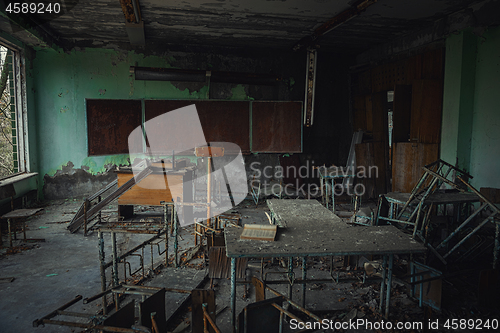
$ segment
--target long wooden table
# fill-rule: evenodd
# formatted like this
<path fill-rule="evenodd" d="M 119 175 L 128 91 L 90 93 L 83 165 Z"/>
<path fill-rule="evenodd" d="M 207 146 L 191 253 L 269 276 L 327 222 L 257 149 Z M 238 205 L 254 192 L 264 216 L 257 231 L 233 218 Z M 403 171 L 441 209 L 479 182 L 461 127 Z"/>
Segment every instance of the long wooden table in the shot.
<path fill-rule="evenodd" d="M 287 228 L 278 228 L 278 233 L 275 241 L 241 240 L 242 228 L 225 228 L 225 235 L 227 256 L 231 259 L 231 302 L 233 330 L 236 330 L 235 314 L 236 292 L 236 258 L 246 257 L 255 258 L 282 257 L 301 257 L 303 261 L 302 267 L 306 268 L 306 257 L 352 255 L 383 255 L 384 261 L 383 282 L 387 275 L 386 312 L 387 317 L 389 312 L 390 293 L 392 274 L 393 258 L 394 254 L 403 254 L 422 253 L 426 251 L 426 247 L 398 229 L 393 226 L 353 226 L 343 222 L 340 218 L 324 207 L 317 200 L 287 200 L 273 199 L 267 201 L 274 219 L 278 220 Z M 385 284 L 382 282 L 380 305 L 381 311 L 384 300 Z M 302 279 L 306 281 L 306 269 L 302 270 Z M 305 297 L 305 283 L 302 296 Z"/>

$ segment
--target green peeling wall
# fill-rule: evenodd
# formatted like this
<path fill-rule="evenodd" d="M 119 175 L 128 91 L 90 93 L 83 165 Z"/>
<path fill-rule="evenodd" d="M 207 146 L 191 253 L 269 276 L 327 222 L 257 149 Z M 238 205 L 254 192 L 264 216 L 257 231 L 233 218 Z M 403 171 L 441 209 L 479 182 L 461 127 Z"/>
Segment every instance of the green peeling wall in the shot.
<path fill-rule="evenodd" d="M 490 29 L 478 37 L 469 30 L 448 37 L 446 44 L 445 74 L 441 147 L 441 158 L 466 170 L 474 177 L 471 182 L 476 188 L 485 187 L 491 187 L 500 188 L 500 178 L 498 174 L 500 167 L 500 27 Z"/>
<path fill-rule="evenodd" d="M 71 173 L 80 168 L 93 175 L 104 174 L 112 165 L 128 165 L 128 155 L 96 156 L 88 157 L 85 99 L 226 99 L 230 100 L 277 99 L 289 100 L 294 99 L 284 87 L 261 89 L 255 86 L 231 84 L 212 86 L 209 97 L 209 88 L 206 83 L 188 83 L 160 81 L 136 81 L 130 73 L 130 66 L 170 68 L 209 68 L 208 59 L 218 61 L 222 70 L 237 71 L 258 71 L 263 66 L 273 69 L 277 60 L 272 57 L 258 59 L 218 55 L 194 54 L 167 56 L 147 56 L 133 52 L 125 52 L 97 49 L 73 50 L 69 53 L 52 49 L 43 49 L 36 52 L 29 65 L 29 94 L 28 107 L 34 116 L 30 121 L 34 119 L 36 138 L 36 169 L 39 173 L 39 190 L 43 189 L 45 176 L 53 176 Z M 302 68 L 285 64 L 280 66 L 288 71 L 292 68 Z M 287 81 L 294 80 L 291 74 Z M 290 63 L 296 63 L 292 57 Z"/>
<path fill-rule="evenodd" d="M 198 91 L 180 90 L 169 82 L 151 81 L 136 81 L 129 73 L 129 67 L 138 61 L 142 66 L 171 67 L 172 57 L 163 58 L 157 57 L 144 57 L 134 53 L 122 54 L 112 51 L 92 49 L 85 51 L 73 51 L 69 54 L 48 49 L 37 52 L 32 64 L 32 77 L 34 93 L 34 106 L 36 110 L 37 138 L 37 149 L 39 153 L 39 172 L 42 177 L 46 174 L 52 176 L 70 161 L 78 168 L 82 167 L 92 174 L 102 173 L 106 170 L 105 166 L 109 164 L 120 165 L 127 164 L 127 155 L 87 157 L 86 113 L 85 98 L 122 99 L 158 98 L 189 99 L 206 98 L 208 87 L 202 86 Z"/>

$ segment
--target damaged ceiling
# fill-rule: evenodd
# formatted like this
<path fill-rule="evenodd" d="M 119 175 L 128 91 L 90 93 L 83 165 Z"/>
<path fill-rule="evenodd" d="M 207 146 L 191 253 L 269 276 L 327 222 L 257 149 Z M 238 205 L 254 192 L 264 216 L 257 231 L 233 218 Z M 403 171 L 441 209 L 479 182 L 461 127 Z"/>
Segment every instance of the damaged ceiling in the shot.
<path fill-rule="evenodd" d="M 291 50 L 302 39 L 311 35 L 326 22 L 364 3 L 368 3 L 362 11 L 317 39 L 312 43 L 326 50 L 341 53 L 356 54 L 416 31 L 433 26 L 440 20 L 467 20 L 473 24 L 481 21 L 486 25 L 499 23 L 491 13 L 498 12 L 499 0 L 377 0 L 261 0 L 257 1 L 237 0 L 174 0 L 166 2 L 161 0 L 137 0 L 139 15 L 132 14 L 131 0 L 112 1 L 78 0 L 80 1 L 61 1 L 63 14 L 42 16 L 38 14 L 22 20 L 21 26 L 30 26 L 38 30 L 47 44 L 55 43 L 67 49 L 74 47 L 89 47 L 135 49 L 145 48 L 151 52 L 177 48 L 196 46 Z M 133 46 L 124 22 L 136 17 L 142 18 L 145 46 Z M 29 34 L 14 30 L 14 35 L 36 45 Z M 3 16 L 0 28 L 12 33 L 12 17 L 8 23 Z M 461 22 L 446 22 L 447 26 Z"/>

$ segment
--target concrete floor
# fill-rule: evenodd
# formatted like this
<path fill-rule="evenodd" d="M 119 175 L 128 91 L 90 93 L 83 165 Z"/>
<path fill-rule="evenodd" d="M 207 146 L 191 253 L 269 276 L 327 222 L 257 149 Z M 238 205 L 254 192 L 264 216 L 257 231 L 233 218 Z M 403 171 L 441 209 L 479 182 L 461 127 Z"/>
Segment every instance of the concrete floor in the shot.
<path fill-rule="evenodd" d="M 70 199 L 47 203 L 42 214 L 31 219 L 28 223 L 27 238 L 44 238 L 46 242 L 22 244 L 19 240 L 16 244 L 17 253 L 10 253 L 9 249 L 0 249 L 0 278 L 15 277 L 14 282 L 0 282 L 0 332 L 82 332 L 82 329 L 51 325 L 36 328 L 32 327 L 33 320 L 41 318 L 78 295 L 89 297 L 101 291 L 98 255 L 98 240 L 96 232 L 84 237 L 81 231 L 72 235 L 66 228 L 82 201 Z M 379 283 L 362 283 L 357 280 L 362 274 L 352 266 L 343 270 L 341 277 L 353 278 L 351 282 L 331 283 L 320 283 L 307 285 L 306 308 L 324 318 L 340 321 L 348 319 L 365 318 L 371 320 L 382 320 L 380 316 L 374 309 L 378 307 Z M 202 259 L 194 259 L 188 266 L 164 268 L 158 272 L 145 271 L 146 275 L 155 276 L 144 283 L 151 286 L 176 288 L 191 290 L 202 281 L 208 270 L 201 265 Z M 391 318 L 396 321 L 402 319 L 420 321 L 424 320 L 423 310 L 418 307 L 416 301 L 407 296 L 406 287 L 394 283 L 394 293 L 391 303 Z M 223 309 L 217 318 L 217 324 L 222 332 L 230 332 L 230 287 L 228 279 L 217 279 L 215 284 L 217 309 Z M 265 203 L 256 208 L 250 200 L 245 200 L 236 210 L 242 215 L 243 223 L 267 223 Z M 328 278 L 330 261 L 326 258 L 311 258 L 308 262 L 308 278 Z M 118 234 L 118 247 L 120 254 L 150 237 L 146 235 Z M 237 313 L 256 299 L 252 286 L 247 297 L 243 297 L 243 286 L 237 285 Z M 186 294 L 167 293 L 167 319 L 186 298 Z M 136 207 L 136 219 L 160 218 L 161 208 Z M 181 229 L 180 252 L 192 248 L 194 239 L 191 227 Z M 84 305 L 81 301 L 68 310 L 95 314 L 100 308 L 100 300 Z M 247 275 L 260 275 L 260 261 L 250 262 Z M 292 292 L 294 301 L 302 305 L 301 286 L 295 285 Z M 265 271 L 285 272 L 277 260 L 275 266 L 267 262 Z M 104 216 L 116 218 L 116 203 L 105 209 Z M 105 249 L 107 260 L 110 260 L 111 247 L 109 236 L 105 236 Z M 274 289 L 288 296 L 288 285 L 273 285 Z M 177 322 L 190 321 L 190 312 L 186 311 L 178 316 Z M 342 258 L 335 258 L 335 267 L 343 267 Z M 146 252 L 144 259 L 147 263 L 151 259 Z M 155 258 L 156 263 L 165 259 L 161 256 Z M 285 323 L 285 332 L 293 331 Z M 395 262 L 402 265 L 404 257 Z M 300 272 L 299 262 L 295 271 Z M 279 275 L 273 275 L 272 279 L 277 279 Z"/>

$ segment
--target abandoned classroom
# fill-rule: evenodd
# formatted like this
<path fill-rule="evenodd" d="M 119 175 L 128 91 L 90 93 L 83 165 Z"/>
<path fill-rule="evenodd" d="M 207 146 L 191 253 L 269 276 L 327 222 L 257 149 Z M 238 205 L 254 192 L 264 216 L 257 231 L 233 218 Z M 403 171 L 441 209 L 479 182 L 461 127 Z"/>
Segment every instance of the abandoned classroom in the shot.
<path fill-rule="evenodd" d="M 304 330 L 322 332 L 400 332 L 498 330 L 500 318 L 500 30 L 500 0 L 321 0 L 243 1 L 74 0 L 69 1 L 3 2 L 0 11 L 0 332 L 296 332 Z"/>

